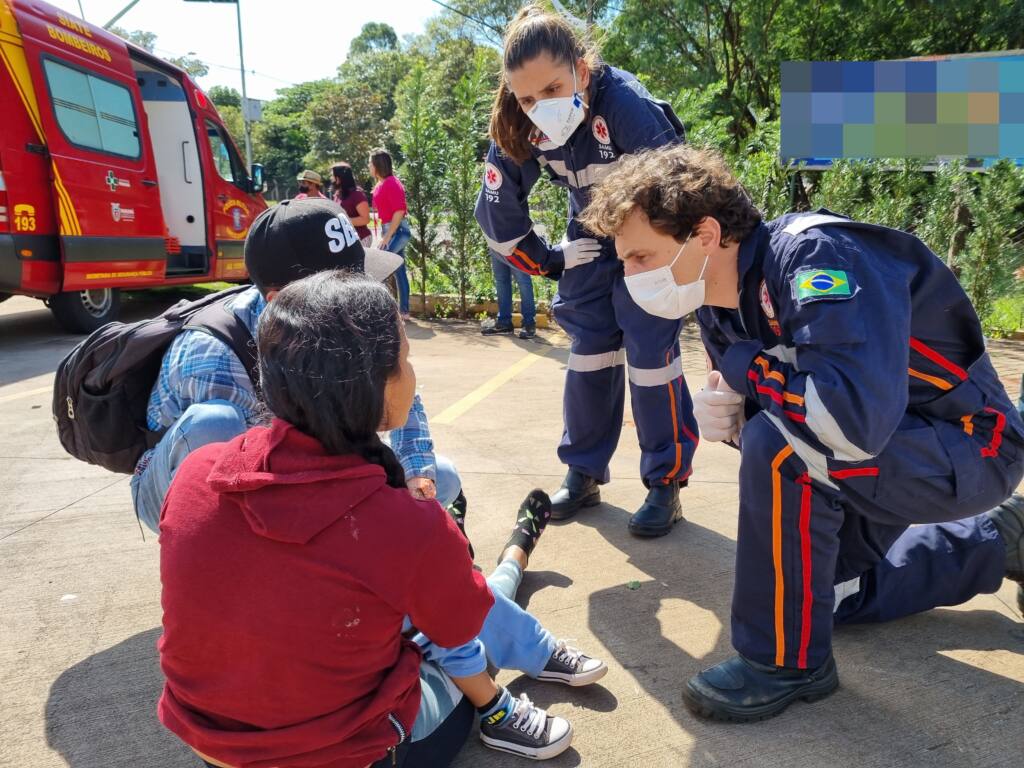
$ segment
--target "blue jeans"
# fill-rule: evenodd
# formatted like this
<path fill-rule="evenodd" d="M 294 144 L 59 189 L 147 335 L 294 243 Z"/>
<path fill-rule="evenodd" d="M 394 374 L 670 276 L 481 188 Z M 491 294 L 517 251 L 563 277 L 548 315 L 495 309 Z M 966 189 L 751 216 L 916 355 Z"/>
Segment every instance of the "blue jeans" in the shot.
<path fill-rule="evenodd" d="M 446 648 L 435 645 L 424 633 L 418 633 L 413 639 L 423 650 L 425 659 L 438 664 L 447 674 L 456 677 L 468 677 L 485 671 L 488 660 L 498 668 L 519 670 L 534 678 L 542 671 L 556 647 L 557 641 L 540 623 L 537 619 L 513 601 L 523 577 L 522 571 L 516 562 L 507 559 L 501 563 L 487 580 L 494 598 L 494 604 L 486 617 L 477 638 L 457 648 Z"/>
<path fill-rule="evenodd" d="M 404 218 L 400 223 L 394 237 L 390 241 L 386 249 L 403 257 L 403 264 L 396 270 L 395 275 L 398 288 L 400 311 L 408 314 L 410 305 L 410 285 L 404 259 L 404 250 L 411 238 L 411 231 L 407 222 Z M 391 226 L 390 222 L 383 225 L 383 234 L 387 234 Z"/>
<path fill-rule="evenodd" d="M 228 441 L 247 430 L 248 426 L 239 408 L 228 401 L 215 400 L 192 405 L 183 413 L 150 453 L 141 472 L 137 469 L 131 480 L 131 492 L 137 516 L 151 531 L 158 532 L 160 513 L 164 498 L 176 472 L 189 453 L 207 444 Z"/>
<path fill-rule="evenodd" d="M 190 406 L 166 433 L 148 456 L 148 460 L 141 472 L 137 470 L 131 481 L 131 493 L 138 518 L 152 531 L 158 532 L 159 517 L 165 495 L 179 467 L 189 453 L 209 443 L 226 442 L 247 430 L 248 426 L 240 410 L 228 401 L 215 400 Z M 461 481 L 452 462 L 444 456 L 435 455 L 437 500 L 446 507 L 453 502 L 461 490 Z"/>
<path fill-rule="evenodd" d="M 512 280 L 513 274 L 519 288 L 523 324 L 529 326 L 534 325 L 536 312 L 532 281 L 532 276 L 513 268 L 500 258 L 492 253 L 491 258 L 491 264 L 497 296 L 498 309 L 497 322 L 501 324 L 511 324 L 513 304 Z"/>
<path fill-rule="evenodd" d="M 421 666 L 421 707 L 411 734 L 412 741 L 421 740 L 434 731 L 454 710 L 462 696 L 449 677 L 465 677 L 485 671 L 488 659 L 495 667 L 522 671 L 535 678 L 543 669 L 556 647 L 556 640 L 535 617 L 520 607 L 513 600 L 524 575 L 517 562 L 506 560 L 501 563 L 487 580 L 495 601 L 484 622 L 477 639 L 458 648 L 448 649 L 436 645 L 420 632 L 413 639 L 423 650 L 424 660 Z M 481 645 L 487 656 L 479 652 Z"/>

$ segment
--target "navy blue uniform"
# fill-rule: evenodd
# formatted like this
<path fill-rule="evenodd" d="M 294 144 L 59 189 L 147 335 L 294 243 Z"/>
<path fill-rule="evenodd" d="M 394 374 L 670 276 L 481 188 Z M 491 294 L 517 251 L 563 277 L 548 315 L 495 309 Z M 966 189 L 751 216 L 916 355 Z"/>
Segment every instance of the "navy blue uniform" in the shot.
<path fill-rule="evenodd" d="M 833 622 L 880 621 L 966 600 L 976 594 L 995 591 L 1003 578 L 1005 546 L 984 512 L 1008 498 L 1024 474 L 1024 425 L 993 370 L 976 313 L 953 274 L 915 237 L 895 230 L 850 221 L 825 212 L 786 216 L 758 227 L 739 250 L 740 305 L 737 310 L 704 307 L 697 312 L 711 360 L 733 390 L 746 395 L 748 421 L 741 432 L 740 517 L 731 638 L 738 652 L 758 662 L 809 669 L 822 664 L 830 653 Z"/>
<path fill-rule="evenodd" d="M 559 280 L 553 308 L 556 319 L 572 341 L 564 394 L 564 430 L 558 454 L 561 461 L 604 483 L 609 479 L 608 466 L 620 436 L 624 405 L 624 365 L 628 362 L 632 407 L 642 452 L 641 473 L 646 485 L 675 483 L 688 477 L 697 440 L 692 405 L 683 377 L 678 338 L 683 322 L 649 317 L 629 297 L 612 239 L 601 239 L 601 255 L 593 261 L 565 271 L 561 247 L 550 245 L 534 231 L 527 202 L 528 194 L 543 172 L 569 192 L 568 240 L 592 237 L 576 220 L 589 201 L 589 187 L 601 179 L 619 156 L 681 140 L 682 127 L 667 105 L 655 101 L 633 75 L 607 66 L 595 79 L 588 118 L 563 147 L 556 147 L 539 134 L 531 158 L 518 166 L 491 143 L 484 178 L 475 213 L 491 250 L 521 271 Z"/>

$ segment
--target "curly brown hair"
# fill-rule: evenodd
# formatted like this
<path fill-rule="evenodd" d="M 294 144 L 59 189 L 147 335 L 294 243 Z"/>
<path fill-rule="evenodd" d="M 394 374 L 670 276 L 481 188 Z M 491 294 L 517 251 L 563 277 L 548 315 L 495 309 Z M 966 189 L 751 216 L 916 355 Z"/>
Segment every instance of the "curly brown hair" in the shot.
<path fill-rule="evenodd" d="M 506 73 L 517 69 L 546 52 L 556 62 L 574 67 L 581 58 L 591 72 L 591 84 L 588 91 L 593 89 L 595 76 L 604 68 L 597 50 L 587 34 L 577 31 L 561 14 L 555 13 L 534 2 L 523 7 L 508 26 L 503 42 L 503 59 L 499 85 L 492 108 L 488 133 L 504 154 L 520 165 L 531 157 L 531 137 L 535 131 L 534 125 L 526 115 L 507 83 Z M 591 101 L 592 93 L 587 93 L 587 102 Z"/>
<path fill-rule="evenodd" d="M 579 219 L 586 229 L 600 236 L 613 237 L 633 210 L 640 209 L 656 230 L 682 241 L 702 218 L 711 216 L 720 223 L 722 234 L 721 245 L 740 242 L 749 235 L 761 220 L 762 216 L 739 181 L 730 171 L 721 155 L 713 150 L 676 144 L 621 158 L 604 178 L 591 189 L 590 202 Z"/>

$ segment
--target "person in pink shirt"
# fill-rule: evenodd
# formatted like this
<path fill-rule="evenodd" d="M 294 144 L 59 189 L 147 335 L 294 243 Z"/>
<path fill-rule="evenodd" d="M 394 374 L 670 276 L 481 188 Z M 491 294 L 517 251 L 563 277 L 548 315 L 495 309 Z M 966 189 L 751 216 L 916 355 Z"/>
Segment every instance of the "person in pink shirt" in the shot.
<path fill-rule="evenodd" d="M 394 274 L 398 285 L 400 311 L 403 318 L 409 320 L 410 287 L 404 260 L 404 250 L 411 237 L 411 232 L 407 219 L 407 207 L 405 191 L 400 181 L 393 173 L 393 162 L 389 153 L 383 147 L 371 151 L 369 162 L 369 170 L 376 183 L 372 193 L 372 200 L 383 226 L 381 241 L 377 244 L 380 248 L 402 256 L 403 263 Z"/>

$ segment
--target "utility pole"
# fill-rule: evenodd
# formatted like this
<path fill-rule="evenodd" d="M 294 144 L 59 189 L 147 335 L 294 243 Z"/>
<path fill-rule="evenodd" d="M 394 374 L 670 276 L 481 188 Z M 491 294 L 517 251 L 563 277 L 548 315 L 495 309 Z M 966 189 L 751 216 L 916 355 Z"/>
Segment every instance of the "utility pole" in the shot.
<path fill-rule="evenodd" d="M 139 2 L 141 0 L 133 0 L 127 4 L 127 5 L 105 24 L 104 23 L 103 28 L 108 30 Z M 81 4 L 79 3 L 80 10 L 82 10 Z M 83 13 L 83 19 L 84 17 L 84 11 Z"/>
<path fill-rule="evenodd" d="M 249 105 L 246 87 L 246 74 L 244 62 L 242 26 L 240 8 L 240 0 L 235 0 L 238 32 L 239 53 L 241 72 L 242 100 L 242 113 L 244 129 L 244 139 L 246 155 L 246 172 L 249 173 L 253 163 L 251 133 L 251 124 L 249 118 Z"/>
<path fill-rule="evenodd" d="M 186 0 L 186 2 L 201 2 L 232 3 L 236 5 L 236 13 L 238 33 L 239 52 L 242 93 L 242 114 L 244 130 L 244 140 L 248 173 L 253 163 L 252 155 L 251 124 L 248 111 L 248 102 L 246 86 L 246 74 L 244 62 L 243 36 L 242 30 L 240 4 L 240 0 Z"/>

